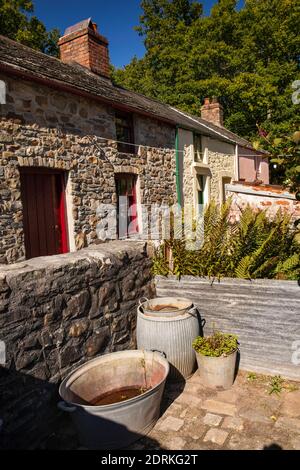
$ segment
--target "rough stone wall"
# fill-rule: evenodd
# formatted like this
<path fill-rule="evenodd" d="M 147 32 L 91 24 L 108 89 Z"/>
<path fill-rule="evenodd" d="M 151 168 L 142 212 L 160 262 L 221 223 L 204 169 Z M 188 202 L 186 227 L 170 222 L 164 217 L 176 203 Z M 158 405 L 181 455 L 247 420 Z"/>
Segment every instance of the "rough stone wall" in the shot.
<path fill-rule="evenodd" d="M 139 176 L 140 202 L 147 205 L 154 203 L 168 203 L 176 198 L 175 161 L 174 150 L 166 148 L 156 149 L 146 149 L 141 147 L 136 155 L 119 153 L 115 141 L 115 131 L 114 110 L 107 106 L 89 100 L 9 77 L 0 75 L 7 85 L 7 104 L 1 106 L 0 133 L 0 264 L 22 261 L 25 257 L 19 168 L 23 166 L 53 168 L 67 171 L 71 190 L 71 209 L 68 216 L 72 218 L 73 233 L 69 234 L 78 249 L 93 243 L 97 238 L 96 227 L 100 221 L 95 213 L 99 204 L 116 204 L 115 174 L 122 172 L 133 173 Z M 143 118 L 135 116 L 137 124 L 141 118 L 138 136 L 140 142 L 152 146 L 156 128 L 159 137 L 159 144 L 164 147 L 171 145 L 170 128 L 153 120 L 148 144 L 147 126 Z"/>
<path fill-rule="evenodd" d="M 152 263 L 147 255 L 145 245 L 141 242 L 122 242 L 116 241 L 100 246 L 93 246 L 76 253 L 51 257 L 38 258 L 11 266 L 0 267 L 0 340 L 6 343 L 6 365 L 0 368 L 0 422 L 4 422 L 0 431 L 0 448 L 23 447 L 27 448 L 35 443 L 37 438 L 42 437 L 45 430 L 50 435 L 51 423 L 57 417 L 57 384 L 63 378 L 76 366 L 98 355 L 120 350 L 135 348 L 136 307 L 139 299 L 144 296 L 153 298 L 154 290 L 150 269 Z"/>
<path fill-rule="evenodd" d="M 210 195 L 209 200 L 214 200 L 218 203 L 220 202 L 221 198 L 222 176 L 229 175 L 234 178 L 234 156 L 215 152 L 208 150 L 207 155 L 208 155 L 206 167 L 203 166 L 203 174 L 209 175 L 209 185 L 208 194 Z M 193 162 L 193 154 L 190 148 L 187 147 L 184 156 L 184 174 L 183 178 L 184 198 L 184 203 L 192 206 L 195 204 L 194 189 L 194 180 L 196 177 L 196 169 L 192 166 Z M 202 174 L 201 170 L 199 174 Z"/>
<path fill-rule="evenodd" d="M 280 208 L 282 211 L 291 215 L 293 221 L 299 219 L 300 215 L 300 201 L 297 201 L 293 195 L 285 191 L 271 186 L 264 190 L 257 186 L 245 186 L 236 184 L 238 185 L 226 185 L 226 198 L 232 197 L 232 201 L 231 214 L 234 220 L 238 220 L 240 216 L 240 209 L 245 207 L 249 204 L 252 208 L 257 209 L 265 210 L 270 217 L 274 217 Z"/>
<path fill-rule="evenodd" d="M 235 146 L 221 141 L 202 136 L 202 149 L 203 161 L 194 163 L 194 156 L 193 133 L 190 131 L 180 130 L 180 139 L 181 147 L 184 151 L 183 164 L 183 183 L 182 181 L 184 199 L 184 203 L 192 207 L 196 201 L 195 193 L 197 173 L 202 174 L 208 177 L 207 182 L 208 187 L 205 192 L 207 202 L 213 199 L 219 203 L 221 199 L 222 177 L 227 176 L 231 176 L 234 180 L 235 172 Z M 182 158 L 181 153 L 179 158 Z"/>
<path fill-rule="evenodd" d="M 208 164 L 211 172 L 210 189 L 210 199 L 214 199 L 218 204 L 220 201 L 220 190 L 222 182 L 222 176 L 224 176 L 224 173 L 232 175 L 232 178 L 234 178 L 234 156 L 227 154 L 222 154 L 218 152 L 213 152 L 208 149 Z"/>
<path fill-rule="evenodd" d="M 174 149 L 175 143 L 175 128 L 167 124 L 162 123 L 145 116 L 136 116 L 134 123 L 134 134 L 135 140 L 138 144 L 151 146 L 154 147 L 158 147 Z"/>

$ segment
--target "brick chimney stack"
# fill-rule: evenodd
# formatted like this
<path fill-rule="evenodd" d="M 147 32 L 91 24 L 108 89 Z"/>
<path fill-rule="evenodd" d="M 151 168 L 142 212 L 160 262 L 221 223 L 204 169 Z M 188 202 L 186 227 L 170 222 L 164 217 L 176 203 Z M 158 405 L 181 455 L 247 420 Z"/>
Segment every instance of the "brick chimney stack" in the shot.
<path fill-rule="evenodd" d="M 206 120 L 218 126 L 223 126 L 223 106 L 219 103 L 217 98 L 213 98 L 211 101 L 210 98 L 205 98 L 204 103 L 204 104 L 201 109 L 201 117 Z"/>
<path fill-rule="evenodd" d="M 75 62 L 87 68 L 96 74 L 108 78 L 110 77 L 108 42 L 106 38 L 99 34 L 96 23 L 95 25 L 90 18 L 66 29 L 64 36 L 60 38 L 59 43 L 61 60 L 66 63 L 71 64 Z"/>

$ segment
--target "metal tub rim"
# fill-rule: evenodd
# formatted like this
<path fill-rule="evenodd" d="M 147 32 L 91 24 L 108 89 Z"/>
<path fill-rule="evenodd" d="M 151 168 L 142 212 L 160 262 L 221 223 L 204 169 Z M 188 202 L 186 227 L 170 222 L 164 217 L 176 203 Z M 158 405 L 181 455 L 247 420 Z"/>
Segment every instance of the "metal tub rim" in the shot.
<path fill-rule="evenodd" d="M 193 308 L 193 302 L 189 299 L 184 297 L 174 296 L 166 296 L 164 297 L 156 297 L 152 299 L 142 298 L 139 303 L 139 307 L 143 309 L 144 315 L 154 317 L 165 317 L 167 318 L 181 316 Z M 168 310 L 160 310 L 150 309 L 151 305 L 155 306 L 158 305 L 162 305 L 167 305 L 163 308 L 168 308 Z M 176 302 L 179 306 L 177 307 L 175 306 Z"/>
<path fill-rule="evenodd" d="M 138 312 L 144 320 L 146 320 L 150 322 L 156 321 L 157 322 L 169 322 L 182 321 L 186 319 L 191 316 L 195 316 L 194 311 L 196 311 L 196 307 L 193 307 L 188 311 L 184 314 L 177 315 L 172 317 L 170 315 L 169 317 L 165 316 L 153 315 L 153 316 L 143 313 L 142 309 L 142 305 L 141 305 L 139 306 L 138 307 Z"/>
<path fill-rule="evenodd" d="M 170 366 L 168 361 L 159 351 L 141 350 L 127 350 L 107 354 L 100 356 L 86 362 L 71 372 L 64 378 L 59 387 L 59 394 L 63 401 L 70 406 L 82 409 L 98 411 L 99 410 L 112 410 L 116 408 L 122 408 L 140 401 L 142 398 L 150 396 L 156 392 L 159 387 L 164 383 L 169 374 Z M 81 375 L 85 368 L 87 373 L 93 366 L 93 363 L 95 368 L 100 359 L 108 359 L 112 356 L 116 357 L 125 355 L 125 354 L 132 353 L 132 357 L 136 357 L 146 354 L 153 354 L 160 363 L 164 366 L 165 370 L 164 378 L 153 387 L 142 394 L 132 398 L 123 401 L 110 404 L 97 406 L 93 405 L 80 404 L 74 401 L 67 400 L 64 396 L 64 392 L 73 382 L 77 378 Z"/>

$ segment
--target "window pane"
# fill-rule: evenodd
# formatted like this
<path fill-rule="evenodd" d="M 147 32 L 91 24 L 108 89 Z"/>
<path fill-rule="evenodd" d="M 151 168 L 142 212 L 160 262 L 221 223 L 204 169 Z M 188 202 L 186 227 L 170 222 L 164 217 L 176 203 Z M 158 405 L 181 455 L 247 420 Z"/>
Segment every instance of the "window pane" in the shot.
<path fill-rule="evenodd" d="M 133 129 L 133 123 L 131 114 L 125 115 L 127 114 L 121 114 L 117 113 L 115 122 L 116 124 L 116 135 L 118 143 L 118 151 L 126 153 L 135 153 L 135 146 L 131 145 L 127 145 L 126 143 L 134 143 L 133 134 L 134 136 Z"/>
<path fill-rule="evenodd" d="M 204 202 L 204 176 L 200 175 L 197 175 L 197 196 L 198 204 L 201 204 L 201 206 Z"/>
<path fill-rule="evenodd" d="M 194 134 L 194 160 L 197 161 L 201 161 L 203 160 L 202 149 L 202 144 L 201 135 L 199 134 Z"/>

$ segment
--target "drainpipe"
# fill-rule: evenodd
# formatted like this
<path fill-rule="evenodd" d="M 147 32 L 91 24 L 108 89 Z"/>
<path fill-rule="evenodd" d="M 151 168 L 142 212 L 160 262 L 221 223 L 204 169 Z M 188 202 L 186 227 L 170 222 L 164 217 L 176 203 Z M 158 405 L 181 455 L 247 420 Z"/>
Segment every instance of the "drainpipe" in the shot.
<path fill-rule="evenodd" d="M 181 205 L 181 199 L 180 180 L 180 176 L 179 157 L 179 127 L 177 124 L 176 129 L 175 148 L 176 168 L 176 183 L 177 197 L 177 201 L 180 207 Z"/>
<path fill-rule="evenodd" d="M 234 171 L 235 175 L 235 180 L 238 181 L 240 177 L 239 160 L 239 146 L 237 143 L 235 150 L 235 167 Z"/>

